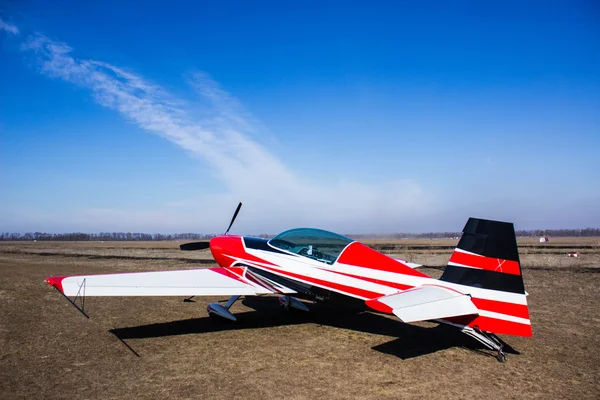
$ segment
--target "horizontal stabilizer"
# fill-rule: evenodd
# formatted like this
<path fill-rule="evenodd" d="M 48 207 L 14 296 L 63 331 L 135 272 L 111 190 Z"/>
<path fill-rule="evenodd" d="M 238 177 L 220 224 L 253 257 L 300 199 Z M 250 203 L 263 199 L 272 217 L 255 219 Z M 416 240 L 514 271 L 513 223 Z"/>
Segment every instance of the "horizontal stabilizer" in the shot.
<path fill-rule="evenodd" d="M 166 271 L 97 275 L 62 277 L 55 276 L 46 279 L 46 282 L 68 296 L 185 296 L 252 295 L 274 293 L 264 288 L 251 286 L 240 277 L 223 268 L 208 268 L 201 269 Z"/>
<path fill-rule="evenodd" d="M 437 286 L 424 286 L 366 301 L 367 305 L 379 311 L 390 312 L 394 314 L 404 322 L 412 322 L 441 319 L 465 315 L 478 315 L 478 310 L 471 300 L 470 296 L 445 288 Z"/>

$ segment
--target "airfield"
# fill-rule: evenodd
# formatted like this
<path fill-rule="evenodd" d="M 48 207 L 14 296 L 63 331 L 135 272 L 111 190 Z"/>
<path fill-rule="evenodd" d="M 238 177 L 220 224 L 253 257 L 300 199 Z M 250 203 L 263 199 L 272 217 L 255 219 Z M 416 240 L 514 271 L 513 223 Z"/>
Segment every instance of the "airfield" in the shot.
<path fill-rule="evenodd" d="M 534 399 L 559 398 L 600 398 L 600 238 L 551 238 L 551 243 L 538 243 L 537 237 L 518 240 L 533 329 L 533 338 L 502 336 L 510 346 L 507 363 L 499 363 L 492 352 L 455 330 L 432 323 L 404 325 L 391 316 L 311 305 L 312 313 L 287 312 L 280 308 L 275 297 L 248 298 L 237 302 L 230 310 L 239 318 L 237 323 L 221 323 L 207 317 L 206 304 L 227 298 L 197 297 L 190 303 L 179 297 L 123 298 L 87 297 L 84 308 L 91 318 L 87 320 L 55 290 L 42 282 L 47 276 L 110 273 L 211 267 L 215 265 L 209 251 L 181 252 L 175 242 L 0 242 L 0 398 L 78 398 L 95 399 L 118 398 L 294 399 L 503 398 Z M 421 271 L 439 278 L 457 240 L 389 240 L 363 241 L 387 254 L 427 265 Z M 580 257 L 571 259 L 566 254 L 575 252 Z"/>

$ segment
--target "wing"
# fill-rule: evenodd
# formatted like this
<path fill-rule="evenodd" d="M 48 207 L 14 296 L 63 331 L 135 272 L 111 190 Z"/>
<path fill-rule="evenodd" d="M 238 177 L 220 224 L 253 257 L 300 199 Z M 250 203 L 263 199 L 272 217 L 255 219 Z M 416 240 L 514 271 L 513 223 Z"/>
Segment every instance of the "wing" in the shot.
<path fill-rule="evenodd" d="M 100 275 L 48 277 L 45 282 L 56 288 L 67 296 L 138 296 L 163 296 L 236 295 L 254 295 L 275 293 L 266 288 L 247 281 L 244 277 L 224 268 L 208 268 L 203 269 L 128 273 Z"/>
<path fill-rule="evenodd" d="M 394 314 L 404 322 L 411 322 L 441 319 L 465 315 L 478 315 L 478 310 L 471 300 L 470 296 L 445 288 L 437 286 L 422 286 L 416 288 L 370 300 L 365 303 L 372 308 L 384 312 L 390 312 Z"/>

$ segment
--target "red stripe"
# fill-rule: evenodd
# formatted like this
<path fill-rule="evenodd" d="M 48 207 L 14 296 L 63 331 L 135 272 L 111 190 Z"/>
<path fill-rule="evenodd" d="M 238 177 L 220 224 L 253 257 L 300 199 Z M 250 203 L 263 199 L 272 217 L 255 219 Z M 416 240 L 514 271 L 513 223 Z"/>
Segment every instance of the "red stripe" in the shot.
<path fill-rule="evenodd" d="M 519 263 L 515 261 L 501 259 L 499 258 L 493 258 L 454 251 L 449 261 L 455 263 L 475 268 L 515 275 L 521 275 Z"/>
<path fill-rule="evenodd" d="M 276 269 L 264 266 L 257 266 L 257 268 L 266 269 L 276 273 L 291 277 L 297 278 L 309 282 L 322 286 L 326 288 L 344 292 L 348 293 L 355 296 L 370 299 L 381 297 L 383 293 L 378 293 L 349 286 L 337 284 L 335 283 L 302 275 Z"/>
<path fill-rule="evenodd" d="M 244 273 L 246 269 L 246 267 L 241 267 L 237 266 L 235 267 L 231 267 L 227 268 L 229 271 L 234 273 L 242 277 L 244 276 Z"/>
<path fill-rule="evenodd" d="M 525 324 L 488 317 L 479 316 L 467 325 L 473 327 L 477 327 L 481 330 L 498 334 L 505 334 L 519 336 L 524 336 L 528 337 L 532 336 L 532 330 L 531 325 Z"/>
<path fill-rule="evenodd" d="M 350 274 L 337 271 L 327 270 L 327 271 L 346 276 L 358 279 L 365 281 L 374 283 L 402 290 L 406 290 L 412 288 L 413 286 L 382 280 Z"/>
<path fill-rule="evenodd" d="M 225 268 L 217 267 L 215 268 L 209 268 L 209 270 L 220 274 L 238 281 L 247 284 L 241 277 L 232 272 Z"/>
<path fill-rule="evenodd" d="M 370 307 L 377 311 L 388 314 L 393 314 L 393 309 L 389 306 L 381 302 L 377 299 L 373 299 L 371 300 L 367 300 L 365 303 Z"/>
<path fill-rule="evenodd" d="M 265 284 L 261 282 L 256 278 L 249 273 L 247 273 L 245 277 L 245 278 L 261 287 L 266 288 L 265 285 Z M 271 290 L 271 288 L 267 288 L 269 290 Z"/>
<path fill-rule="evenodd" d="M 336 262 L 350 265 L 402 274 L 423 277 L 428 277 L 428 276 L 402 263 L 358 242 L 353 242 L 344 250 Z"/>
<path fill-rule="evenodd" d="M 499 301 L 477 298 L 471 298 L 472 301 L 478 309 L 483 310 L 505 314 L 526 319 L 529 319 L 528 305 L 517 304 Z"/>
<path fill-rule="evenodd" d="M 505 334 L 519 336 L 524 336 L 528 337 L 532 336 L 532 329 L 530 324 L 525 324 L 488 317 L 480 316 L 472 317 L 474 316 L 459 316 L 461 317 L 444 318 L 444 320 L 457 324 L 479 329 L 483 331 L 490 332 L 497 334 Z"/>
<path fill-rule="evenodd" d="M 210 248 L 216 262 L 222 267 L 229 267 L 236 262 L 235 257 L 249 261 L 274 265 L 276 265 L 246 252 L 244 246 L 242 237 L 231 235 L 222 236 L 211 239 Z"/>
<path fill-rule="evenodd" d="M 281 291 L 279 290 L 275 287 L 262 278 L 262 279 L 259 277 L 250 272 L 246 273 L 246 278 L 250 280 L 260 286 L 266 288 L 266 289 L 276 293 Z"/>

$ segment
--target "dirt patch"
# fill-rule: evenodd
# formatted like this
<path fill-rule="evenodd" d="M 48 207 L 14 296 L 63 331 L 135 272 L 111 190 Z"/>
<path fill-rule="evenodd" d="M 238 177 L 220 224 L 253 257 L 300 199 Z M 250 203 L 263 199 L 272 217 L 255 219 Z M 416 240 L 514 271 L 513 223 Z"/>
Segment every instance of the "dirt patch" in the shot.
<path fill-rule="evenodd" d="M 42 280 L 51 274 L 64 275 L 189 268 L 212 262 L 209 252 L 178 253 L 176 245 L 137 244 L 126 248 L 113 244 L 36 244 L 0 246 L 0 398 L 155 398 L 266 399 L 358 398 L 375 399 L 419 398 L 599 398 L 600 394 L 599 316 L 600 260 L 595 253 L 575 260 L 552 254 L 527 254 L 522 257 L 534 334 L 533 338 L 503 337 L 515 350 L 506 363 L 497 363 L 492 353 L 451 329 L 428 323 L 406 325 L 389 316 L 312 305 L 312 313 L 286 313 L 279 308 L 274 297 L 248 298 L 231 307 L 240 320 L 233 324 L 218 324 L 206 315 L 206 304 L 225 298 L 195 298 L 196 302 L 184 303 L 182 298 L 88 298 L 85 306 L 92 319 L 86 319 Z M 417 262 L 429 258 L 437 267 L 422 270 L 437 278 L 452 249 L 411 250 L 410 256 Z"/>

